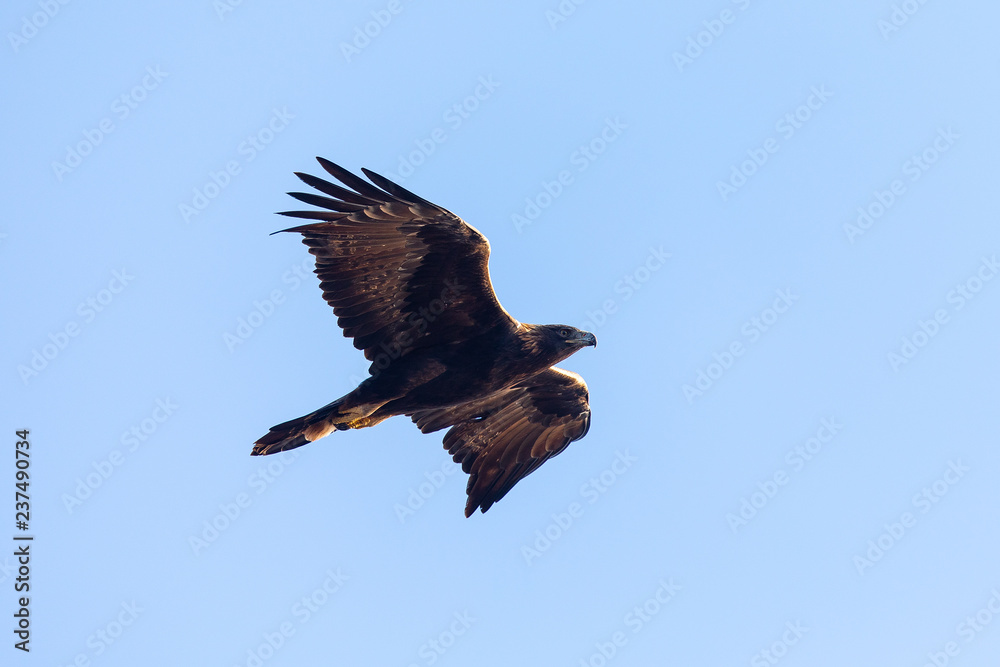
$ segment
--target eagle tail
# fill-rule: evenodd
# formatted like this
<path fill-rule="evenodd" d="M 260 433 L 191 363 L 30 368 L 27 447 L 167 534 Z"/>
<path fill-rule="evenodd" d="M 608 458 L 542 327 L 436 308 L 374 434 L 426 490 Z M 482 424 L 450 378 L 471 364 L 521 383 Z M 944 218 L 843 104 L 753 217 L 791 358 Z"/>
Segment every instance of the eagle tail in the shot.
<path fill-rule="evenodd" d="M 341 409 L 345 398 L 341 398 L 307 415 L 274 426 L 263 436 L 255 442 L 251 455 L 267 455 L 281 452 L 296 448 L 323 437 L 336 430 L 343 430 L 350 428 L 344 419 Z"/>
<path fill-rule="evenodd" d="M 293 449 L 324 437 L 336 430 L 345 430 L 371 427 L 389 417 L 392 413 L 376 412 L 387 401 L 363 402 L 359 401 L 358 389 L 357 390 L 305 416 L 273 426 L 268 433 L 255 442 L 251 455 L 267 455 Z"/>

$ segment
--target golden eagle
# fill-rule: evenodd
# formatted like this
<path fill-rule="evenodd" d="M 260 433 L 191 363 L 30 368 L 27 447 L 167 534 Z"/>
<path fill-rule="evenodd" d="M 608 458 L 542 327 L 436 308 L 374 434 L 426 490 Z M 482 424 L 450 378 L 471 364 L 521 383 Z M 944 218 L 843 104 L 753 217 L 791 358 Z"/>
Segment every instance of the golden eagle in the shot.
<path fill-rule="evenodd" d="M 468 475 L 466 515 L 487 510 L 521 479 L 587 433 L 590 424 L 589 393 L 581 376 L 552 366 L 581 348 L 597 344 L 594 334 L 564 325 L 534 325 L 517 322 L 498 302 L 488 275 L 489 242 L 482 234 L 453 213 L 423 199 L 376 173 L 363 169 L 370 183 L 325 159 L 317 158 L 322 167 L 347 188 L 301 172 L 295 175 L 324 195 L 292 192 L 291 197 L 324 210 L 286 212 L 282 215 L 317 221 L 281 231 L 298 232 L 314 257 L 324 299 L 332 306 L 339 325 L 371 363 L 369 376 L 354 391 L 303 417 L 274 426 L 254 444 L 252 455 L 265 455 L 295 448 L 339 430 L 370 427 L 394 415 L 408 415 L 424 434 L 449 427 L 443 445 Z"/>

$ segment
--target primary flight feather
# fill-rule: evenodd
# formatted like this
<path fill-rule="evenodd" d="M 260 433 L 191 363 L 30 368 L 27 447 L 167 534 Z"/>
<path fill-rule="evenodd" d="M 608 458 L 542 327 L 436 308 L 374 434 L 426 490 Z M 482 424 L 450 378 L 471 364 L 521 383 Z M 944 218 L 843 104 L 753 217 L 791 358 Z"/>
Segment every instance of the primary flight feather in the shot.
<path fill-rule="evenodd" d="M 308 415 L 275 426 L 255 443 L 252 455 L 266 455 L 295 448 L 339 430 L 370 427 L 394 415 L 408 415 L 424 434 L 449 427 L 443 445 L 468 475 L 466 517 L 479 508 L 484 513 L 520 480 L 587 433 L 591 421 L 587 387 L 580 375 L 553 366 L 583 347 L 597 344 L 594 334 L 569 326 L 522 324 L 510 316 L 497 299 L 488 275 L 489 243 L 481 233 L 454 214 L 363 168 L 371 183 L 320 157 L 321 167 L 346 187 L 300 172 L 295 175 L 322 194 L 288 193 L 298 200 L 323 209 L 282 213 L 314 222 L 281 231 L 300 233 L 315 258 L 323 296 L 338 318 L 338 324 L 371 363 L 368 377 L 353 391 Z"/>

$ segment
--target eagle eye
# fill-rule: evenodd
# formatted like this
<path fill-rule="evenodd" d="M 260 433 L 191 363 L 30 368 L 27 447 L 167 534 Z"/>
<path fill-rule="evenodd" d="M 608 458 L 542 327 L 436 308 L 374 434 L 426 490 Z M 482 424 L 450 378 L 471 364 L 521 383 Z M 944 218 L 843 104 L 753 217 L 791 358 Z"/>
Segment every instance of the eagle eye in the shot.
<path fill-rule="evenodd" d="M 569 336 L 569 330 L 565 328 L 564 328 L 559 331 L 560 336 L 565 338 Z"/>

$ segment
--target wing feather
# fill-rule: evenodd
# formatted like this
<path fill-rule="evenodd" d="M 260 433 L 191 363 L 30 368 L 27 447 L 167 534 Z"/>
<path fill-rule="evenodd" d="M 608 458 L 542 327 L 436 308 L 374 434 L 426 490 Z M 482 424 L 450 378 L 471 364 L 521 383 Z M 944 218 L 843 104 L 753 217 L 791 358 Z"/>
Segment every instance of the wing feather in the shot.
<path fill-rule="evenodd" d="M 485 512 L 518 482 L 552 457 L 560 453 L 572 442 L 586 436 L 590 423 L 589 395 L 585 381 L 575 373 L 553 367 L 483 398 L 452 407 L 418 411 L 410 416 L 423 433 L 427 433 L 450 427 L 444 438 L 444 446 L 468 475 L 466 517 L 478 508 Z"/>
<path fill-rule="evenodd" d="M 489 243 L 483 235 L 452 213 L 419 197 L 386 178 L 368 170 L 363 170 L 372 183 L 323 158 L 317 158 L 322 168 L 347 188 L 307 174 L 295 173 L 305 183 L 326 196 L 310 193 L 288 193 L 297 200 L 324 209 L 316 211 L 287 211 L 284 215 L 316 221 L 281 231 L 298 232 L 314 256 L 323 296 L 338 318 L 339 325 L 371 362 L 388 348 L 397 358 L 422 347 L 467 340 L 500 325 L 513 330 L 518 324 L 500 305 L 488 276 Z"/>

